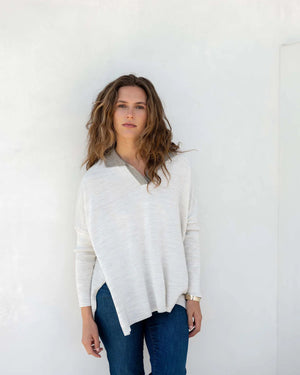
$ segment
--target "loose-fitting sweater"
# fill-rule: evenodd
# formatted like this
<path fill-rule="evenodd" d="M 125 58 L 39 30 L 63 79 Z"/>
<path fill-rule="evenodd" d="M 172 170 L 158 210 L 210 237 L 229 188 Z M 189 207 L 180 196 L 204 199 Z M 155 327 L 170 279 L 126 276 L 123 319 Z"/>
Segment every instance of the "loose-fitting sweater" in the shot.
<path fill-rule="evenodd" d="M 75 261 L 76 288 L 80 307 L 91 306 L 94 319 L 97 305 L 96 296 L 99 289 L 106 282 L 111 294 L 124 336 L 130 334 L 132 324 L 151 316 L 153 311 L 170 313 L 176 303 L 186 308 L 185 292 L 202 297 L 200 278 L 200 252 L 198 202 L 196 197 L 191 164 L 185 154 L 175 154 L 164 161 L 171 177 L 168 182 L 161 168 L 157 172 L 161 179 L 161 184 L 157 188 L 151 181 L 147 189 L 148 176 L 144 176 L 134 167 L 122 159 L 113 148 L 104 160 L 100 159 L 82 175 L 77 192 L 74 227 L 76 232 Z"/>

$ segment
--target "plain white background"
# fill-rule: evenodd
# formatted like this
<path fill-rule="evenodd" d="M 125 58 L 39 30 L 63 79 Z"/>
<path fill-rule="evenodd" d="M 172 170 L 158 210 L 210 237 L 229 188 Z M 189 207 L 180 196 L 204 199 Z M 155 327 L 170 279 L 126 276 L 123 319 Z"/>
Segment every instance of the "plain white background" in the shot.
<path fill-rule="evenodd" d="M 296 49 L 280 55 L 281 45 L 300 41 L 300 1 L 281 0 L 123 1 L 118 0 L 20 1 L 1 3 L 0 21 L 1 39 L 0 62 L 1 92 L 0 97 L 1 119 L 1 238 L 0 303 L 1 354 L 0 373 L 5 374 L 56 375 L 109 374 L 106 354 L 100 359 L 87 355 L 81 343 L 81 318 L 75 288 L 73 247 L 75 243 L 73 220 L 76 189 L 83 171 L 79 168 L 85 154 L 86 134 L 85 124 L 95 96 L 107 83 L 121 75 L 131 73 L 149 78 L 158 91 L 173 129 L 175 142 L 181 141 L 184 149 L 197 148 L 192 157 L 197 182 L 201 222 L 202 286 L 204 296 L 201 303 L 203 317 L 201 333 L 190 339 L 187 368 L 188 375 L 282 375 L 300 374 L 300 364 L 297 358 L 297 334 L 300 322 L 291 320 L 299 310 L 299 305 L 288 305 L 299 293 L 299 279 L 293 266 L 299 261 L 299 254 L 289 232 L 291 216 L 291 201 L 299 206 L 299 199 L 288 183 L 300 183 L 293 172 L 281 180 L 292 157 L 296 170 L 295 153 L 279 153 L 288 148 L 290 139 L 296 140 L 291 115 L 296 108 L 284 99 L 280 116 L 280 81 L 288 93 L 291 86 L 297 94 L 289 63 L 299 54 Z M 150 373 L 149 356 L 145 348 L 145 374 Z M 281 124 L 290 124 L 289 132 L 280 132 Z M 280 77 L 280 60 L 285 71 Z M 298 224 L 293 221 L 294 235 Z"/>

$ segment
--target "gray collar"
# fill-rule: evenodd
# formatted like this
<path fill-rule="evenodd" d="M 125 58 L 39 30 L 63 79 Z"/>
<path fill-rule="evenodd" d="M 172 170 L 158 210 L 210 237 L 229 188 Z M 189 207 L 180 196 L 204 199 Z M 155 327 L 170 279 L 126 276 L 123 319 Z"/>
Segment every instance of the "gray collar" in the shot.
<path fill-rule="evenodd" d="M 110 167 L 126 165 L 128 164 L 121 158 L 114 148 L 106 155 L 106 159 L 104 162 L 106 167 Z"/>
<path fill-rule="evenodd" d="M 104 160 L 104 163 L 106 167 L 125 166 L 129 171 L 136 179 L 140 184 L 147 184 L 150 180 L 149 176 L 144 176 L 134 167 L 121 158 L 119 154 L 116 151 L 114 147 L 106 156 L 106 160 Z"/>

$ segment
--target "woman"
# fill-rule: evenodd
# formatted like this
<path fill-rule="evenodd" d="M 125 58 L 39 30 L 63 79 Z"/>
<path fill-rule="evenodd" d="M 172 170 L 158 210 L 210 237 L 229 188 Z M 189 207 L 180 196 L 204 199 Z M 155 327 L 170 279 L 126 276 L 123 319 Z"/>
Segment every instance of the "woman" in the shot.
<path fill-rule="evenodd" d="M 186 363 L 189 338 L 200 332 L 202 316 L 201 312 L 199 224 L 191 167 L 188 159 L 172 140 L 171 127 L 165 115 L 161 101 L 153 85 L 148 79 L 131 74 L 122 76 L 107 85 L 99 94 L 93 106 L 88 124 L 88 155 L 84 162 L 86 169 L 78 188 L 75 222 L 77 241 L 75 250 L 76 258 L 76 284 L 83 325 L 82 342 L 88 354 L 99 358 L 101 350 L 99 336 L 106 350 L 111 374 L 144 374 L 143 357 L 143 343 L 144 337 L 149 351 L 153 374 L 186 374 Z"/>

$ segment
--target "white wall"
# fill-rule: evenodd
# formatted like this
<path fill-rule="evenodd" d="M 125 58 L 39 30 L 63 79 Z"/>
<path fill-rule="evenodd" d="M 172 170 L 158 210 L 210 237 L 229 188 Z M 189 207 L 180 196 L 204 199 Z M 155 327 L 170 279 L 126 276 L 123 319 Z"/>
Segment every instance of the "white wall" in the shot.
<path fill-rule="evenodd" d="M 300 171 L 299 166 L 300 154 L 300 43 L 281 45 L 280 56 L 280 117 L 279 140 L 279 181 L 280 185 L 279 208 L 278 268 L 278 374 L 291 375 L 298 375 L 300 371 L 300 359 L 299 355 L 300 345 L 300 256 L 299 248 L 300 214 L 300 201 L 299 197 L 300 181 Z"/>
<path fill-rule="evenodd" d="M 300 40 L 300 1 L 282 0 L 141 1 L 92 0 L 52 1 L 20 1 L 1 2 L 0 20 L 1 30 L 0 70 L 1 86 L 0 100 L 1 116 L 1 231 L 0 308 L 1 349 L 0 372 L 7 375 L 18 374 L 70 375 L 108 373 L 106 354 L 100 359 L 87 355 L 81 343 L 81 320 L 74 283 L 74 245 L 73 214 L 76 189 L 81 173 L 79 166 L 83 160 L 86 134 L 85 124 L 93 101 L 105 84 L 123 74 L 133 73 L 147 77 L 153 82 L 162 99 L 174 132 L 174 141 L 182 141 L 184 148 L 198 148 L 197 159 L 193 160 L 198 181 L 202 231 L 202 279 L 204 296 L 201 303 L 203 317 L 201 333 L 190 339 L 187 369 L 189 375 L 267 375 L 300 373 L 299 362 L 293 360 L 296 347 L 278 328 L 284 317 L 277 308 L 282 303 L 277 282 L 281 248 L 278 240 L 279 218 L 279 121 L 279 45 Z M 149 358 L 145 349 L 145 374 L 150 373 Z M 285 327 L 284 334 L 292 328 Z"/>

